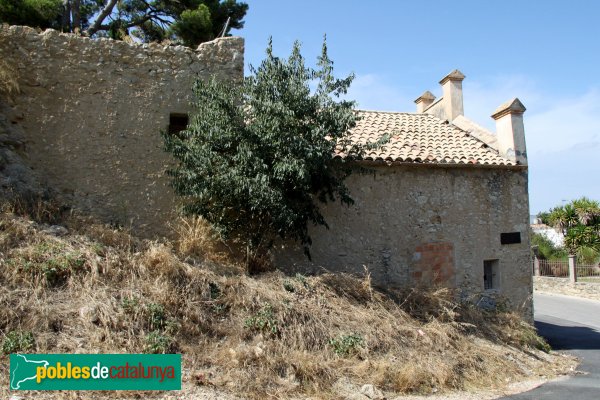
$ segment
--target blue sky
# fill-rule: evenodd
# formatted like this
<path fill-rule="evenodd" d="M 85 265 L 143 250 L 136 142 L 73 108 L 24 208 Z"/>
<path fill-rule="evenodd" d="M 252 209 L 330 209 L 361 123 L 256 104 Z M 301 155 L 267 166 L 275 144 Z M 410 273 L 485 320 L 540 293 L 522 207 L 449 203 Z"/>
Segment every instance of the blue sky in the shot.
<path fill-rule="evenodd" d="M 327 34 L 329 54 L 335 63 L 335 74 L 341 77 L 353 72 L 357 75 L 349 96 L 359 102 L 359 108 L 392 111 L 415 111 L 414 99 L 427 89 L 439 97 L 442 93 L 437 81 L 456 67 L 467 76 L 463 84 L 465 116 L 494 131 L 491 114 L 498 105 L 517 96 L 528 109 L 524 115 L 529 163 L 530 206 L 532 214 L 584 195 L 600 201 L 600 2 L 592 0 L 554 1 L 427 1 L 399 1 L 305 0 L 297 2 L 281 0 L 246 0 L 250 6 L 244 30 L 231 32 L 246 39 L 246 64 L 258 65 L 263 58 L 268 37 L 273 36 L 275 54 L 287 57 L 295 39 L 302 43 L 302 53 L 309 62 L 314 62 L 320 50 L 323 34 Z"/>

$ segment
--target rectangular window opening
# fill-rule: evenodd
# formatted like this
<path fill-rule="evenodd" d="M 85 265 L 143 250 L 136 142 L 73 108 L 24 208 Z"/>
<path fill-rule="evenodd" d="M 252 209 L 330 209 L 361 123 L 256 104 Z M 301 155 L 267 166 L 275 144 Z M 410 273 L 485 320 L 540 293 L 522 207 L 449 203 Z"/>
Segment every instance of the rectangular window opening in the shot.
<path fill-rule="evenodd" d="M 168 130 L 169 134 L 175 135 L 182 131 L 186 129 L 189 122 L 189 117 L 187 114 L 179 113 L 171 113 L 169 117 L 169 126 Z"/>
<path fill-rule="evenodd" d="M 501 233 L 501 243 L 502 245 L 511 244 L 517 244 L 521 243 L 521 236 L 520 232 L 509 232 L 507 233 Z"/>
<path fill-rule="evenodd" d="M 499 289 L 499 259 L 494 259 L 492 260 L 484 260 L 484 289 L 486 290 L 495 289 Z"/>

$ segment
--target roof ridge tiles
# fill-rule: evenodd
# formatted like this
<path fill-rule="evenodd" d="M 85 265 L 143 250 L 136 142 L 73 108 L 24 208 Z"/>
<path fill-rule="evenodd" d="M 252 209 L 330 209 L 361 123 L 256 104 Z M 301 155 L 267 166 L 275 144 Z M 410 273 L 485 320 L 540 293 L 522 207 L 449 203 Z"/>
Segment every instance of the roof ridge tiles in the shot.
<path fill-rule="evenodd" d="M 500 156 L 496 150 L 490 147 L 484 142 L 460 127 L 434 116 L 427 114 L 416 113 L 372 110 L 355 110 L 358 114 L 364 116 L 357 123 L 355 127 L 349 130 L 350 139 L 358 143 L 375 142 L 385 133 L 391 134 L 390 141 L 381 147 L 370 150 L 363 160 L 372 161 L 384 161 L 389 164 L 394 163 L 418 163 L 493 166 L 513 166 L 517 164 Z M 334 156 L 345 157 L 339 150 Z"/>
<path fill-rule="evenodd" d="M 391 114 L 401 114 L 419 116 L 428 116 L 436 118 L 435 116 L 428 114 L 419 113 L 415 112 L 392 111 L 373 110 L 361 109 L 356 109 L 353 111 L 360 112 L 370 113 Z"/>

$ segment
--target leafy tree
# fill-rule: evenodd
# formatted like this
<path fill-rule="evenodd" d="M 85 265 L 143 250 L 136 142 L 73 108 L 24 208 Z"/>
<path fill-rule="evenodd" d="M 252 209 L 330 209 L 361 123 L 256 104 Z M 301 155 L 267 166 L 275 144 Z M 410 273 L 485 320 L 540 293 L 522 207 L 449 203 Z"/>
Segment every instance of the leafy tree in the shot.
<path fill-rule="evenodd" d="M 78 32 L 88 36 L 106 36 L 116 39 L 124 39 L 130 36 L 135 37 L 145 42 L 160 41 L 167 39 L 176 41 L 188 46 L 194 46 L 213 39 L 222 34 L 227 35 L 231 29 L 242 29 L 244 24 L 243 20 L 249 5 L 233 0 L 61 0 L 0 0 L 0 22 L 44 28 L 54 28 L 69 32 Z"/>
<path fill-rule="evenodd" d="M 0 0 L 0 22 L 5 22 L 17 25 L 27 25 L 42 28 L 59 28 L 61 25 L 62 0 Z"/>
<path fill-rule="evenodd" d="M 565 236 L 565 246 L 568 251 L 573 254 L 577 254 L 584 262 L 595 262 L 600 256 L 600 202 L 583 197 L 562 206 L 556 207 L 540 216 L 544 222 L 561 230 Z"/>
<path fill-rule="evenodd" d="M 231 28 L 242 29 L 244 24 L 242 20 L 246 13 L 248 8 L 247 4 L 243 3 L 238 3 L 234 0 L 227 0 L 221 3 L 217 0 L 207 0 L 203 1 L 193 0 L 187 0 L 182 2 L 182 4 L 187 4 L 187 7 L 180 6 L 173 9 L 173 16 L 176 20 L 170 31 L 187 46 L 196 46 L 200 43 L 211 40 L 219 36 L 222 32 L 229 19 L 227 33 Z"/>
<path fill-rule="evenodd" d="M 343 182 L 352 169 L 347 160 L 361 156 L 364 150 L 383 143 L 386 139 L 362 146 L 350 142 L 347 131 L 355 125 L 357 117 L 353 110 L 354 102 L 339 99 L 347 90 L 353 78 L 337 79 L 333 77 L 333 62 L 328 58 L 325 40 L 316 69 L 306 67 L 297 41 L 288 59 L 274 56 L 270 40 L 265 59 L 257 69 L 251 67 L 251 75 L 245 78 L 242 84 L 233 85 L 212 80 L 195 84 L 195 111 L 186 130 L 176 135 L 163 134 L 167 151 L 177 159 L 177 165 L 169 172 L 176 193 L 185 199 L 183 211 L 202 216 L 227 238 L 236 240 L 245 245 L 248 265 L 272 246 L 276 238 L 298 240 L 303 246 L 308 257 L 311 240 L 308 231 L 308 223 L 327 226 L 318 203 L 339 200 L 344 204 L 351 204 L 352 200 Z M 332 157 L 336 147 L 348 155 L 346 160 Z"/>

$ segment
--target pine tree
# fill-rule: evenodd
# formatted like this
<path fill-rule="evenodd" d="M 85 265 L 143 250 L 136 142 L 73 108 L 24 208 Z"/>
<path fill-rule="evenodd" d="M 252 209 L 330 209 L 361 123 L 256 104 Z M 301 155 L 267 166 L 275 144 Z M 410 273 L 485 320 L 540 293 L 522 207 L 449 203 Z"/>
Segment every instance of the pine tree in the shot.
<path fill-rule="evenodd" d="M 230 29 L 243 29 L 243 20 L 249 5 L 233 0 L 52 0 L 0 0 L 0 22 L 16 25 L 25 25 L 43 29 L 52 28 L 68 32 L 79 33 L 89 36 L 106 36 L 119 40 L 134 37 L 143 42 L 161 41 L 167 39 L 192 47 L 220 36 L 229 34 Z"/>

